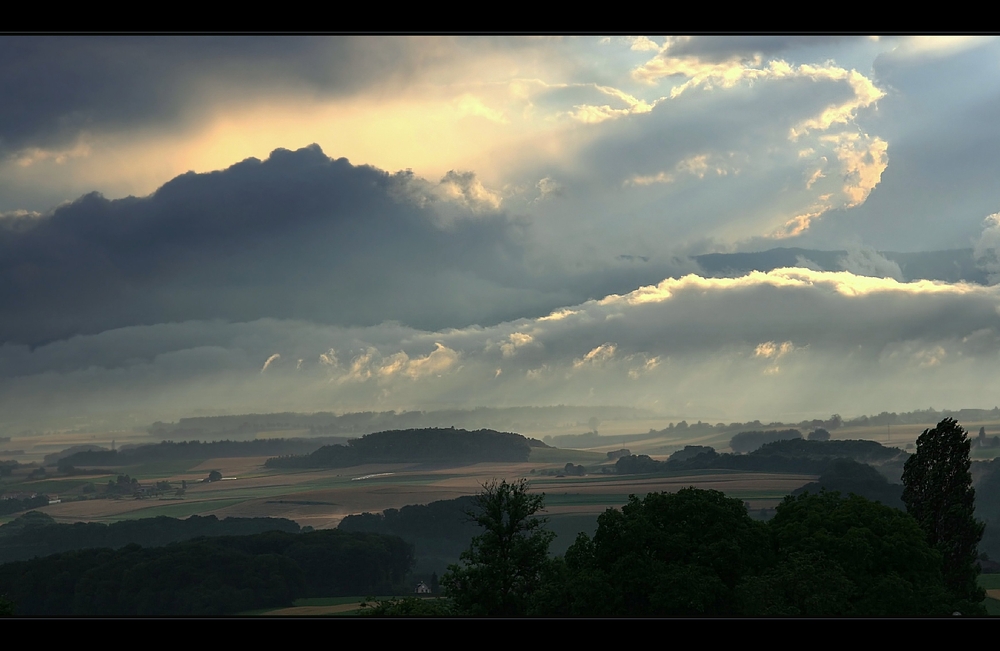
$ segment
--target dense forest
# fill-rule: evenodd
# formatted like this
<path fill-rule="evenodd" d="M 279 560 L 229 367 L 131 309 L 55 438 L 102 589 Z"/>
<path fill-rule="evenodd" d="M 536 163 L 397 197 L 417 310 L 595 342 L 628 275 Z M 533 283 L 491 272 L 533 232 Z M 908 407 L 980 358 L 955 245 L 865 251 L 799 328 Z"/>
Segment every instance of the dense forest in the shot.
<path fill-rule="evenodd" d="M 541 442 L 528 439 L 518 434 L 488 430 L 469 431 L 451 428 L 445 429 L 431 428 L 379 432 L 348 441 L 346 445 L 325 446 L 306 456 L 271 458 L 264 465 L 273 468 L 330 468 L 345 467 L 369 463 L 393 463 L 418 462 L 442 464 L 493 462 L 527 462 L 532 446 L 545 446 Z"/>
<path fill-rule="evenodd" d="M 973 607 L 948 592 L 943 580 L 940 557 L 931 549 L 917 523 L 904 512 L 854 496 L 846 498 L 832 492 L 787 499 L 768 523 L 751 520 L 741 502 L 714 491 L 685 489 L 673 494 L 656 493 L 633 499 L 620 510 L 610 510 L 601 516 L 594 538 L 583 536 L 549 568 L 534 594 L 522 607 L 539 615 L 592 616 L 948 616 L 958 607 L 974 613 Z"/>
<path fill-rule="evenodd" d="M 33 510 L 0 527 L 0 564 L 82 549 L 99 548 L 118 549 L 135 543 L 143 547 L 158 547 L 199 537 L 236 536 L 257 534 L 272 531 L 300 533 L 300 526 L 293 521 L 281 518 L 240 518 L 234 517 L 219 519 L 215 515 L 202 516 L 194 515 L 182 520 L 163 516 L 131 520 L 124 520 L 108 524 L 95 522 L 57 523 L 50 516 Z"/>
<path fill-rule="evenodd" d="M 413 563 L 412 547 L 396 536 L 326 530 L 298 534 L 276 531 L 253 535 L 201 538 L 148 549 L 132 544 L 120 549 L 86 549 L 0 565 L 0 593 L 14 603 L 15 614 L 29 616 L 97 615 L 101 616 L 222 615 L 269 607 L 291 606 L 293 599 L 306 597 L 369 594 L 397 590 Z"/>

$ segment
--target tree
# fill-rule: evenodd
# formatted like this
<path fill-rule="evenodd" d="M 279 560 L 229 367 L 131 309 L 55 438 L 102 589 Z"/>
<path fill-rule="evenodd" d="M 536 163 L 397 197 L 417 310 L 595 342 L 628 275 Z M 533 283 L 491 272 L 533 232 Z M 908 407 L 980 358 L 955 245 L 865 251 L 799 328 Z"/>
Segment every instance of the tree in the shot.
<path fill-rule="evenodd" d="M 897 509 L 854 495 L 844 498 L 837 491 L 786 497 L 767 526 L 777 556 L 776 563 L 758 576 L 749 578 L 740 589 L 743 615 L 821 616 L 948 616 L 955 610 L 956 600 L 945 585 L 941 570 L 941 554 L 927 542 L 925 534 L 913 517 Z"/>
<path fill-rule="evenodd" d="M 597 530 L 592 539 L 582 533 L 566 553 L 569 589 L 565 591 L 570 603 L 565 614 L 589 616 L 725 616 L 738 614 L 734 589 L 744 575 L 757 572 L 765 565 L 769 552 L 765 525 L 750 518 L 742 501 L 717 491 L 688 488 L 674 493 L 650 493 L 643 500 L 633 495 L 621 510 L 609 509 L 599 517 Z"/>
<path fill-rule="evenodd" d="M 946 586 L 960 600 L 965 602 L 963 613 L 967 614 L 977 610 L 986 595 L 976 582 L 979 568 L 976 562 L 978 555 L 977 549 L 984 532 L 984 524 L 974 518 L 975 492 L 972 484 L 970 452 L 971 442 L 966 432 L 955 419 L 945 418 L 933 429 L 925 430 L 917 440 L 915 453 L 905 463 L 902 478 L 904 486 L 902 498 L 908 511 L 917 521 L 928 537 L 928 542 L 942 553 L 943 561 L 943 573 Z"/>
<path fill-rule="evenodd" d="M 511 483 L 494 480 L 483 485 L 483 490 L 475 499 L 475 507 L 466 514 L 483 529 L 483 533 L 472 540 L 470 548 L 461 554 L 462 566 L 452 564 L 441 580 L 446 596 L 451 598 L 459 612 L 477 616 L 522 616 L 529 613 L 531 597 L 541 585 L 548 560 L 548 548 L 555 534 L 542 528 L 545 520 L 534 516 L 543 508 L 544 495 L 530 495 L 526 478 Z"/>
<path fill-rule="evenodd" d="M 828 430 L 822 428 L 818 428 L 811 432 L 808 436 L 808 440 L 826 441 L 830 440 L 831 436 Z"/>

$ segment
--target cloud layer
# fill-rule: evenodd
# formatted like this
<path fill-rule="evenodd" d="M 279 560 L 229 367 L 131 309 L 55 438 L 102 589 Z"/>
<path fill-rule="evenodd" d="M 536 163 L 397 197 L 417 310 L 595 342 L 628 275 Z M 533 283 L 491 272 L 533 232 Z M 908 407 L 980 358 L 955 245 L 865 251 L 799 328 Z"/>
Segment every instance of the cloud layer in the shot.
<path fill-rule="evenodd" d="M 686 276 L 557 310 L 540 318 L 514 320 L 493 326 L 429 331 L 393 324 L 349 328 L 273 319 L 236 323 L 196 321 L 118 329 L 32 348 L 8 343 L 0 349 L 0 385 L 6 424 L 22 422 L 43 408 L 49 418 L 128 412 L 148 418 L 175 418 L 191 412 L 396 409 L 561 404 L 617 404 L 649 408 L 686 418 L 727 419 L 849 414 L 924 406 L 992 405 L 1000 385 L 993 370 L 1000 361 L 1000 286 L 913 282 L 793 268 L 729 278 Z"/>
<path fill-rule="evenodd" d="M 195 410 L 348 409 L 540 404 L 624 404 L 695 418 L 781 418 L 937 406 L 992 406 L 998 347 L 998 122 L 1000 38 L 629 37 L 0 37 L 0 212 L 0 424 L 113 413 L 174 418 Z"/>

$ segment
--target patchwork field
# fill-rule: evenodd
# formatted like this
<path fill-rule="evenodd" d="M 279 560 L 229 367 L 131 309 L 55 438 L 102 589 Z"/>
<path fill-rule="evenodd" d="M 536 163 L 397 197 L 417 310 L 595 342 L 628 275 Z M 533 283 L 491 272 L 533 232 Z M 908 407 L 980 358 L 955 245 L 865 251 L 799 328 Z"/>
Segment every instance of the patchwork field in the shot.
<path fill-rule="evenodd" d="M 719 490 L 749 502 L 752 508 L 774 507 L 784 495 L 815 479 L 811 476 L 715 471 L 673 476 L 615 476 L 597 473 L 581 477 L 540 476 L 541 471 L 556 472 L 567 462 L 582 463 L 607 462 L 606 456 L 586 451 L 539 449 L 528 463 L 479 464 L 445 468 L 411 464 L 373 464 L 332 470 L 282 471 L 263 468 L 264 457 L 230 458 L 161 463 L 115 469 L 116 473 L 19 482 L 19 490 L 58 494 L 63 501 L 40 508 L 58 521 L 109 521 L 160 516 L 181 517 L 197 515 L 288 518 L 317 529 L 336 527 L 346 515 L 454 498 L 477 493 L 483 484 L 495 478 L 529 478 L 533 491 L 545 493 L 549 514 L 596 514 L 626 503 L 630 494 L 676 490 L 689 486 Z M 87 483 L 99 485 L 114 479 L 118 473 L 127 474 L 145 484 L 168 480 L 173 487 L 187 482 L 182 496 L 169 493 L 153 498 L 88 499 L 80 492 Z M 222 473 L 222 481 L 202 482 L 213 469 Z"/>
<path fill-rule="evenodd" d="M 602 423 L 599 445 L 582 449 L 534 448 L 529 462 L 513 464 L 483 464 L 446 468 L 409 464 L 375 464 L 332 470 L 280 470 L 264 468 L 265 456 L 166 461 L 105 469 L 103 473 L 70 476 L 56 475 L 51 467 L 47 477 L 28 479 L 31 468 L 20 468 L 1 482 L 5 492 L 44 493 L 62 500 L 41 509 L 60 521 L 108 521 L 159 516 L 184 517 L 193 515 L 285 517 L 315 528 L 334 528 L 347 515 L 476 494 L 483 483 L 494 478 L 529 478 L 534 491 L 546 493 L 549 515 L 591 515 L 625 503 L 631 494 L 676 490 L 688 486 L 715 489 L 748 502 L 752 509 L 773 508 L 786 494 L 813 480 L 814 476 L 723 471 L 704 471 L 675 476 L 616 476 L 601 473 L 601 468 L 613 465 L 606 453 L 623 448 L 662 459 L 685 445 L 711 445 L 721 452 L 727 451 L 730 434 L 681 432 L 639 438 L 640 427 L 663 428 L 663 421 Z M 2 447 L 25 452 L 14 458 L 22 463 L 39 462 L 43 456 L 76 445 L 131 445 L 153 442 L 144 431 L 96 434 L 72 432 L 16 436 Z M 840 428 L 834 432 L 834 439 L 869 439 L 904 448 L 934 423 L 904 426 Z M 173 488 L 148 499 L 92 499 L 101 492 L 95 489 L 117 479 L 118 474 L 128 475 L 146 486 L 165 481 Z M 556 477 L 567 463 L 586 465 L 590 474 L 583 477 Z M 1000 433 L 1000 423 L 965 423 L 971 433 L 984 426 L 989 437 Z M 974 459 L 993 458 L 1000 450 L 973 448 Z M 203 482 L 213 470 L 222 474 L 222 481 Z M 549 432 L 554 435 L 572 433 L 571 429 Z M 628 443 L 612 437 L 628 434 Z M 183 495 L 176 490 L 185 481 Z M 544 432 L 527 432 L 540 437 Z"/>

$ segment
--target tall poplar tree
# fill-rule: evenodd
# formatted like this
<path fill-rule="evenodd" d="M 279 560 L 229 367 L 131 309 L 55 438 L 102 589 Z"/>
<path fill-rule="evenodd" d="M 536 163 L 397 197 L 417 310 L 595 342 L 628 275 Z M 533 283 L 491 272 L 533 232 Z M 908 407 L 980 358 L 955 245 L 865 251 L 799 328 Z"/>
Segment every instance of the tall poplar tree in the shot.
<path fill-rule="evenodd" d="M 966 431 L 954 419 L 946 418 L 933 429 L 925 430 L 917 440 L 915 453 L 906 462 L 902 477 L 904 488 L 902 498 L 908 512 L 915 518 L 927 535 L 929 543 L 941 552 L 943 559 L 943 573 L 946 585 L 956 598 L 967 603 L 964 607 L 970 615 L 978 609 L 985 596 L 984 591 L 976 585 L 979 568 L 976 562 L 978 544 L 983 534 L 985 525 L 974 518 L 975 490 L 972 484 L 970 451 L 971 443 Z"/>

